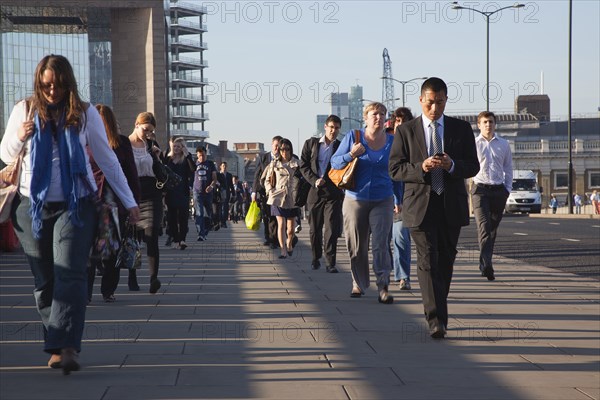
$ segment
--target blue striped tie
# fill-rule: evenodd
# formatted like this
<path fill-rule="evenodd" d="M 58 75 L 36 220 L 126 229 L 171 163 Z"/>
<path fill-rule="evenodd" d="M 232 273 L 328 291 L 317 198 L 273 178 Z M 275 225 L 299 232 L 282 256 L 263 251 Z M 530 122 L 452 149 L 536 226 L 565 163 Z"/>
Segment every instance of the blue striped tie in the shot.
<path fill-rule="evenodd" d="M 438 124 L 436 121 L 432 121 L 430 125 L 431 129 L 431 156 L 443 152 L 443 148 L 442 144 L 441 139 L 438 134 L 437 128 Z M 444 188 L 444 180 L 443 169 L 437 168 L 433 170 L 432 169 L 431 174 L 432 190 L 439 195 L 443 192 Z"/>

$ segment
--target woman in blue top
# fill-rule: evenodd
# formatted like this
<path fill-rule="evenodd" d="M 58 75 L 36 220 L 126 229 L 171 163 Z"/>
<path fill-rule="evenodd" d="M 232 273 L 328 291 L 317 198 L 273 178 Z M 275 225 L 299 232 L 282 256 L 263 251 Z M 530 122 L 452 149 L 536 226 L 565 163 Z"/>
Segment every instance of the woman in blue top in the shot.
<path fill-rule="evenodd" d="M 360 134 L 360 143 L 354 143 L 354 135 L 351 131 L 345 136 L 331 160 L 331 168 L 341 169 L 353 159 L 358 158 L 354 174 L 355 189 L 346 191 L 343 205 L 344 229 L 347 246 L 350 258 L 353 283 L 351 297 L 361 297 L 370 284 L 368 258 L 369 234 L 372 235 L 373 270 L 375 274 L 379 295 L 378 301 L 390 305 L 394 299 L 388 292 L 388 288 L 392 263 L 390 244 L 394 205 L 392 189 L 393 185 L 388 172 L 388 162 L 393 136 L 385 134 L 386 107 L 380 103 L 371 103 L 365 107 L 363 114 L 366 127 Z"/>

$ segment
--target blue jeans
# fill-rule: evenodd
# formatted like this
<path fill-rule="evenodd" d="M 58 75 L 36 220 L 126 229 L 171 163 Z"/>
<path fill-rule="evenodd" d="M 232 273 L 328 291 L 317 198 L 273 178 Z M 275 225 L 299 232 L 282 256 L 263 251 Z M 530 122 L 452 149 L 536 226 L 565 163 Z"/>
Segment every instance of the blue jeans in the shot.
<path fill-rule="evenodd" d="M 393 259 L 394 279 L 397 281 L 404 279 L 410 279 L 411 248 L 410 230 L 403 227 L 403 223 L 401 220 L 393 223 Z"/>
<path fill-rule="evenodd" d="M 194 191 L 193 193 L 194 197 L 195 223 L 198 235 L 205 236 L 207 235 L 210 229 L 210 226 L 206 226 L 205 222 L 205 218 L 212 222 L 212 206 L 213 194 L 204 192 Z"/>
<path fill-rule="evenodd" d="M 85 312 L 88 299 L 87 278 L 87 264 L 98 224 L 98 216 L 94 203 L 88 199 L 80 199 L 78 213 L 83 226 L 74 226 L 71 222 L 64 202 L 46 203 L 43 208 L 41 236 L 39 240 L 34 239 L 29 214 L 30 202 L 28 197 L 22 197 L 13 214 L 14 229 L 22 245 L 34 278 L 34 296 L 44 329 L 44 351 L 53 354 L 59 354 L 62 348 L 73 348 L 80 352 L 85 320 Z"/>

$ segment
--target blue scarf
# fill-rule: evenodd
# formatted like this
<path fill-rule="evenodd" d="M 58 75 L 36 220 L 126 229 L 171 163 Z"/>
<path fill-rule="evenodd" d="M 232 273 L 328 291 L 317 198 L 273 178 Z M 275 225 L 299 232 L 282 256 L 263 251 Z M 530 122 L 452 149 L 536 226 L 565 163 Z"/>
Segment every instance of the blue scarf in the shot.
<path fill-rule="evenodd" d="M 38 240 L 41 236 L 42 222 L 42 212 L 46 197 L 50 186 L 52 170 L 53 132 L 52 124 L 48 122 L 42 126 L 39 116 L 36 112 L 34 121 L 35 125 L 35 132 L 31 140 L 31 156 L 32 174 L 30 188 L 30 199 L 31 205 L 29 213 L 32 218 L 32 227 L 34 238 Z M 62 188 L 69 216 L 72 223 L 79 227 L 83 225 L 78 214 L 80 179 L 87 179 L 87 170 L 83 150 L 79 140 L 79 128 L 72 126 L 65 129 L 64 124 L 64 112 L 56 126 L 56 137 L 59 151 Z"/>

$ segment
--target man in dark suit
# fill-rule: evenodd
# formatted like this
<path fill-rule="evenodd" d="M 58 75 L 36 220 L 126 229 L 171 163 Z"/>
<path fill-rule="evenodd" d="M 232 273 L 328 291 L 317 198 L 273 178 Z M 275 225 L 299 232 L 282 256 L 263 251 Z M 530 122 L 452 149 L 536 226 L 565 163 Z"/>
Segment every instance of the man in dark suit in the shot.
<path fill-rule="evenodd" d="M 341 127 L 341 119 L 335 115 L 330 115 L 325 122 L 325 135 L 321 138 L 309 138 L 305 143 L 301 155 L 301 163 L 300 170 L 304 178 L 311 186 L 308 196 L 307 205 L 309 212 L 310 237 L 312 252 L 312 270 L 320 268 L 320 261 L 323 251 L 323 238 L 325 242 L 326 271 L 330 273 L 337 273 L 336 258 L 337 240 L 339 236 L 339 230 L 342 224 L 341 217 L 341 212 L 343 197 L 343 192 L 332 183 L 328 176 L 328 172 L 331 168 L 330 159 L 337 149 L 340 143 L 337 136 Z M 323 227 L 325 232 L 323 237 Z"/>
<path fill-rule="evenodd" d="M 219 210 L 218 211 L 220 226 L 223 228 L 227 228 L 227 222 L 229 215 L 229 203 L 231 198 L 234 194 L 233 179 L 233 175 L 227 171 L 227 162 L 223 161 L 220 165 L 220 170 L 217 175 L 218 181 L 220 186 L 221 198 L 218 206 Z"/>
<path fill-rule="evenodd" d="M 391 179 L 405 181 L 402 216 L 405 226 L 410 228 L 412 237 L 417 249 L 417 270 L 426 318 L 432 339 L 441 339 L 445 337 L 448 320 L 447 301 L 461 227 L 469 224 L 469 213 L 465 180 L 476 175 L 479 170 L 474 134 L 468 122 L 443 115 L 447 99 L 447 87 L 443 80 L 429 77 L 422 85 L 420 99 L 423 112 L 421 116 L 397 127 L 389 162 L 389 168 Z"/>
<path fill-rule="evenodd" d="M 279 246 L 277 236 L 277 222 L 276 217 L 270 215 L 270 206 L 266 204 L 268 197 L 265 190 L 264 184 L 264 180 L 260 180 L 263 172 L 272 161 L 275 158 L 279 157 L 279 141 L 283 138 L 280 136 L 276 136 L 272 138 L 272 147 L 271 151 L 267 152 L 260 156 L 257 167 L 255 172 L 252 197 L 252 200 L 256 200 L 261 210 L 261 215 L 264 226 L 264 236 L 265 240 L 263 244 L 272 248 L 276 248 Z"/>

